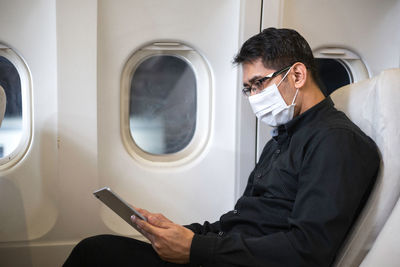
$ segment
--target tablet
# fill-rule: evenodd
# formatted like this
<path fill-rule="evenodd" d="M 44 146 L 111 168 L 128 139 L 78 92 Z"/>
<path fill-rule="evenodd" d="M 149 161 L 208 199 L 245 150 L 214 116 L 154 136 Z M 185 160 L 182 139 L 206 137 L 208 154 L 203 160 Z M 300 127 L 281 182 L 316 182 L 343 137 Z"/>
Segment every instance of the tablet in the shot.
<path fill-rule="evenodd" d="M 127 203 L 109 188 L 105 187 L 93 192 L 94 195 L 124 220 L 133 227 L 137 230 L 138 230 L 136 225 L 130 219 L 132 215 L 134 215 L 138 218 L 147 221 L 147 219 L 141 214 Z"/>

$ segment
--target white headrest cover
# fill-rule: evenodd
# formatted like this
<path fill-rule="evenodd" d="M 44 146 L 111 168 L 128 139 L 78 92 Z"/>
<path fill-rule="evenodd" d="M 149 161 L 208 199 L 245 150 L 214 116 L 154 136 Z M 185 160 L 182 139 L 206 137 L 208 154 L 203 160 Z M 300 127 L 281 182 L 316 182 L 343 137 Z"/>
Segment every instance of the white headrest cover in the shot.
<path fill-rule="evenodd" d="M 399 151 L 400 143 L 400 114 L 399 110 L 400 104 L 400 69 L 390 69 L 382 72 L 376 77 L 340 88 L 331 95 L 337 109 L 341 110 L 368 135 L 375 141 L 381 154 L 382 162 L 375 186 L 366 205 L 345 244 L 336 260 L 336 266 L 359 266 L 366 255 L 371 248 L 387 219 L 391 213 L 400 195 L 400 155 Z"/>
<path fill-rule="evenodd" d="M 3 121 L 6 105 L 6 97 L 4 89 L 0 86 L 0 126 L 1 128 L 2 119 Z"/>

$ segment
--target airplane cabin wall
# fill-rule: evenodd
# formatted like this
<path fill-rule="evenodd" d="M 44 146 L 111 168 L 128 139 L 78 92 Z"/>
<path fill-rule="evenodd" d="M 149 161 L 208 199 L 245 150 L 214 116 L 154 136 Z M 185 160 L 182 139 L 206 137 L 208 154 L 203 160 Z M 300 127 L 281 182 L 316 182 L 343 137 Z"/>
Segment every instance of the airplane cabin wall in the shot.
<path fill-rule="evenodd" d="M 232 59 L 243 41 L 259 31 L 261 1 L 178 1 L 106 1 L 50 0 L 12 1 L 0 0 L 0 41 L 14 48 L 26 61 L 31 70 L 33 82 L 33 119 L 34 131 L 32 143 L 25 157 L 18 165 L 0 173 L 0 216 L 0 266 L 59 266 L 77 242 L 85 237 L 101 233 L 122 234 L 141 238 L 136 232 L 128 227 L 117 217 L 109 213 L 91 193 L 102 186 L 110 186 L 129 202 L 156 212 L 162 212 L 178 223 L 213 221 L 222 213 L 232 209 L 255 162 L 255 120 L 246 99 L 241 97 L 239 68 L 232 66 Z M 121 74 L 126 60 L 143 44 L 163 39 L 178 40 L 195 48 L 206 60 L 212 74 L 210 133 L 203 151 L 189 163 L 166 168 L 155 165 L 142 166 L 130 156 L 121 140 L 120 112 Z"/>
<path fill-rule="evenodd" d="M 235 116 L 228 116 L 235 113 L 235 105 L 227 106 L 222 103 L 222 98 L 228 103 L 236 103 L 236 95 L 232 93 L 236 82 L 237 70 L 230 66 L 231 59 L 238 47 L 237 39 L 239 28 L 239 6 L 233 2 L 221 1 L 213 4 L 212 11 L 205 2 L 159 1 L 146 1 L 141 3 L 138 9 L 138 1 L 121 1 L 118 5 L 110 1 L 99 1 L 98 17 L 99 33 L 98 68 L 98 119 L 99 179 L 101 186 L 109 186 L 122 195 L 129 202 L 156 212 L 162 212 L 168 217 L 181 224 L 207 219 L 214 221 L 218 219 L 218 215 L 232 208 L 234 193 L 234 184 L 235 136 L 229 132 L 235 132 Z M 169 40 L 183 43 L 195 48 L 209 62 L 212 75 L 212 81 L 209 111 L 208 136 L 202 152 L 186 163 L 148 163 L 134 159 L 128 154 L 121 138 L 120 105 L 120 85 L 121 73 L 128 58 L 145 43 Z M 111 229 L 122 234 L 132 234 L 132 228 L 124 222 L 116 223 L 106 207 L 102 207 L 102 218 Z M 224 47 L 217 48 L 213 40 L 224 43 Z M 217 18 L 222 20 L 216 23 Z M 208 16 L 207 20 L 202 19 Z"/>
<path fill-rule="evenodd" d="M 56 223 L 61 212 L 57 203 L 58 195 L 58 184 L 57 173 L 58 169 L 57 150 L 57 57 L 55 1 L 40 1 L 0 1 L 0 42 L 10 47 L 16 52 L 27 62 L 32 80 L 32 88 L 28 88 L 33 92 L 31 101 L 33 105 L 31 112 L 33 124 L 32 140 L 25 155 L 21 161 L 9 169 L 0 172 L 0 266 L 29 266 L 35 257 L 27 246 L 30 240 L 40 239 L 51 231 Z"/>

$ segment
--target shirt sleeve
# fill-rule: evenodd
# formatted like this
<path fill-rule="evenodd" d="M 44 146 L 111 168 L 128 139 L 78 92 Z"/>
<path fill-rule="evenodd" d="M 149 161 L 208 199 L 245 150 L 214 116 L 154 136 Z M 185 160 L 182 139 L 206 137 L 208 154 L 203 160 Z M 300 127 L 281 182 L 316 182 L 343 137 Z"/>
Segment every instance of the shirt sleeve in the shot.
<path fill-rule="evenodd" d="M 205 235 L 195 234 L 192 242 L 190 259 L 191 263 L 209 266 L 330 266 L 336 253 L 349 229 L 363 205 L 374 183 L 380 161 L 375 144 L 366 136 L 362 136 L 345 129 L 331 129 L 328 133 L 314 140 L 313 145 L 304 150 L 300 170 L 298 174 L 298 189 L 292 213 L 288 219 L 291 230 L 258 237 L 245 238 L 239 234 L 227 234 L 223 236 L 209 234 Z"/>
<path fill-rule="evenodd" d="M 196 234 L 199 234 L 204 235 L 208 233 L 218 233 L 220 230 L 220 223 L 221 222 L 217 221 L 213 223 L 209 223 L 207 220 L 204 224 L 195 223 L 188 225 L 183 226 L 191 230 Z"/>

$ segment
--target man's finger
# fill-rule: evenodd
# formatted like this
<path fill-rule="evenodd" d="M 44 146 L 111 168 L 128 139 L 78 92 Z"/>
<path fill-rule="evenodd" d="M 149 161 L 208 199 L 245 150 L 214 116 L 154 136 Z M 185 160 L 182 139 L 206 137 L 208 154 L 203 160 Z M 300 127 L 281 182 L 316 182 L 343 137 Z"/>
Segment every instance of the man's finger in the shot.
<path fill-rule="evenodd" d="M 151 242 L 153 242 L 154 238 L 154 236 L 149 233 L 146 232 L 142 229 L 138 227 L 136 227 L 136 230 L 142 234 L 144 236 Z"/>
<path fill-rule="evenodd" d="M 152 214 L 148 211 L 144 209 L 134 207 L 137 211 L 145 217 L 147 218 L 147 217 L 151 215 Z"/>
<path fill-rule="evenodd" d="M 160 229 L 158 227 L 154 226 L 147 222 L 143 220 L 139 219 L 134 216 L 132 216 L 131 219 L 139 228 L 140 229 L 152 235 L 158 235 Z"/>
<path fill-rule="evenodd" d="M 131 217 L 131 221 L 135 224 L 134 228 L 144 236 L 145 236 L 152 244 L 154 240 L 154 236 L 151 234 L 147 232 L 139 226 L 137 222 L 142 220 L 135 217 L 137 216 L 133 215 Z"/>
<path fill-rule="evenodd" d="M 171 223 L 170 221 L 161 215 L 157 214 L 153 215 L 149 215 L 151 216 L 147 217 L 149 223 L 155 226 L 162 228 L 168 228 Z"/>

